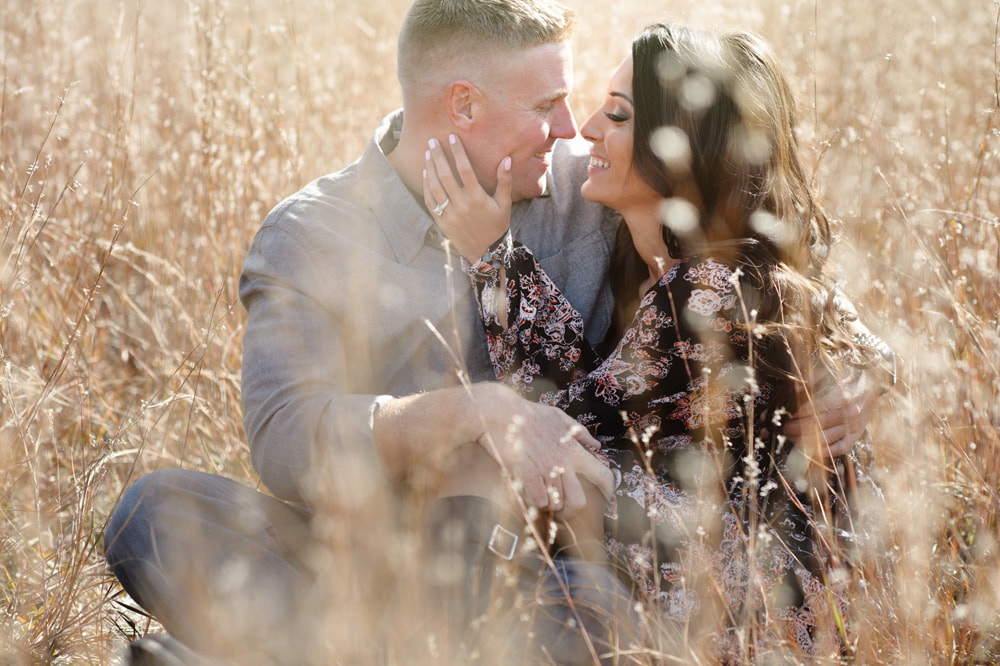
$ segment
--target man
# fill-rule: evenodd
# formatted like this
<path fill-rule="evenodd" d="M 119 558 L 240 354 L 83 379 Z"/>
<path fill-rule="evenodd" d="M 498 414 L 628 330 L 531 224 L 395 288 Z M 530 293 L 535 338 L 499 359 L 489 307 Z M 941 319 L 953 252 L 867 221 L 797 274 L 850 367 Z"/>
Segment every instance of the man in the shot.
<path fill-rule="evenodd" d="M 611 473 L 588 452 L 598 443 L 561 411 L 529 402 L 494 381 L 473 294 L 422 202 L 422 171 L 429 138 L 458 133 L 486 190 L 497 186 L 496 164 L 509 155 L 514 199 L 510 227 L 583 315 L 591 342 L 599 342 L 609 326 L 611 301 L 606 275 L 617 223 L 608 211 L 578 196 L 585 175 L 588 147 L 573 141 L 577 129 L 566 99 L 572 88 L 570 40 L 576 17 L 552 0 L 417 0 L 406 17 L 399 40 L 399 74 L 405 110 L 386 117 L 360 160 L 307 186 L 272 210 L 258 233 L 244 265 L 239 294 L 248 311 L 243 364 L 243 408 L 253 465 L 274 498 L 213 475 L 168 469 L 142 477 L 127 493 L 105 532 L 106 557 L 125 589 L 174 636 L 197 653 L 231 655 L 244 650 L 281 663 L 323 659 L 325 637 L 351 627 L 337 642 L 340 660 L 354 661 L 399 628 L 391 624 L 408 592 L 385 582 L 385 571 L 404 581 L 413 573 L 439 587 L 450 618 L 478 613 L 497 587 L 491 573 L 523 550 L 525 507 L 572 517 L 595 487 L 609 494 Z M 835 437 L 852 443 L 859 433 L 844 432 L 847 409 L 866 415 L 870 399 L 834 405 Z M 571 564 L 544 579 L 558 597 L 582 570 Z M 405 661 L 434 660 L 434 641 L 413 630 L 419 650 Z M 425 547 L 431 555 L 424 567 L 408 568 L 414 547 Z M 489 501 L 425 502 L 423 498 L 475 496 Z M 404 533 L 433 534 L 424 546 L 398 536 Z M 589 664 L 596 648 L 585 636 L 583 660 Z M 463 528 L 456 540 L 447 535 L 454 524 Z M 323 616 L 345 620 L 320 627 Z M 596 587 L 610 589 L 614 582 L 602 578 Z M 182 649 L 170 641 L 153 646 Z"/>

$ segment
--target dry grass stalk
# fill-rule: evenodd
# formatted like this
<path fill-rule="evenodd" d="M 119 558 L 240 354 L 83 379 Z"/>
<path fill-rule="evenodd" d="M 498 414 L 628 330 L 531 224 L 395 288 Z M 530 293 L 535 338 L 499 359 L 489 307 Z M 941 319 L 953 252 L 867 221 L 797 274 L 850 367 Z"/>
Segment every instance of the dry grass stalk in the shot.
<path fill-rule="evenodd" d="M 104 523 L 122 489 L 143 472 L 166 464 L 205 469 L 254 483 L 239 419 L 239 343 L 244 317 L 235 293 L 240 264 L 256 226 L 273 203 L 314 177 L 345 165 L 360 154 L 378 119 L 400 103 L 394 76 L 394 37 L 407 1 L 273 3 L 190 0 L 184 6 L 123 3 L 112 10 L 95 1 L 11 0 L 0 12 L 0 501 L 1 648 L 5 663 L 107 663 L 123 641 L 147 630 L 149 624 L 123 607 L 104 568 L 99 540 Z M 804 113 L 803 134 L 827 208 L 844 221 L 837 257 L 848 291 L 873 329 L 889 341 L 904 361 L 903 386 L 886 401 L 872 427 L 887 504 L 884 526 L 900 564 L 893 591 L 876 575 L 849 580 L 857 616 L 855 658 L 860 663 L 980 663 L 1000 658 L 1000 572 L 997 565 L 1000 470 L 1000 219 L 1000 86 L 997 39 L 1000 5 L 990 0 L 794 2 L 574 2 L 583 23 L 575 45 L 579 120 L 593 108 L 630 37 L 640 25 L 661 18 L 754 29 L 766 35 L 797 76 Z M 345 630 L 346 617 L 330 616 L 329 649 L 363 659 L 367 646 Z M 334 553 L 348 558 L 351 530 L 335 519 L 327 536 Z M 360 589 L 337 589 L 346 601 L 362 600 Z M 649 651 L 650 663 L 668 659 Z"/>

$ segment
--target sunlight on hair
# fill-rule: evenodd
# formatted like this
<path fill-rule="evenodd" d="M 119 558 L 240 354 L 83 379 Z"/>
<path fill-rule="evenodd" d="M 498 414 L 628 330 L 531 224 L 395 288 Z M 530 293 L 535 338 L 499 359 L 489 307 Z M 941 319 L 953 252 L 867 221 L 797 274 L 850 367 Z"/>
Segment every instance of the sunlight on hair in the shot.
<path fill-rule="evenodd" d="M 657 129 L 651 137 L 651 146 L 654 152 L 665 164 L 670 171 L 675 173 L 690 171 L 692 156 L 689 138 L 685 132 L 676 126 L 668 126 Z"/>
<path fill-rule="evenodd" d="M 768 161 L 772 153 L 771 143 L 765 131 L 757 128 L 744 128 L 738 130 L 731 135 L 732 152 L 740 159 L 752 165 L 763 165 Z"/>
<path fill-rule="evenodd" d="M 708 76 L 699 73 L 695 73 L 687 76 L 681 84 L 679 90 L 679 98 L 682 106 L 693 113 L 706 110 L 714 103 L 716 96 L 716 86 Z"/>
<path fill-rule="evenodd" d="M 678 197 L 673 197 L 662 202 L 659 209 L 662 223 L 679 236 L 683 237 L 691 233 L 698 228 L 699 218 L 699 211 L 694 205 L 685 199 Z"/>
<path fill-rule="evenodd" d="M 764 210 L 757 210 L 750 215 L 750 225 L 754 231 L 766 237 L 779 246 L 785 245 L 794 241 L 794 232 L 786 222 L 778 218 L 769 212 Z"/>
<path fill-rule="evenodd" d="M 685 76 L 686 70 L 685 66 L 675 57 L 664 54 L 658 59 L 656 70 L 660 78 L 663 85 L 668 89 L 675 88 L 681 83 L 681 79 Z"/>

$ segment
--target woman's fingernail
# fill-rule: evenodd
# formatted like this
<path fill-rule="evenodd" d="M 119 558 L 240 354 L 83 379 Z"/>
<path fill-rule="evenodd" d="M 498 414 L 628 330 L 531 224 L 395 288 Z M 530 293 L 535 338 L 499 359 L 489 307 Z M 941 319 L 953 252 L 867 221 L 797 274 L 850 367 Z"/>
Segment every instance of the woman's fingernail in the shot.
<path fill-rule="evenodd" d="M 433 149 L 437 146 L 437 142 L 435 138 L 430 138 L 428 142 L 429 148 Z"/>
<path fill-rule="evenodd" d="M 427 174 L 426 169 L 424 169 L 422 175 L 423 179 L 426 179 Z"/>
<path fill-rule="evenodd" d="M 504 163 L 504 170 L 506 171 L 510 171 L 511 167 L 511 161 L 512 163 L 511 156 L 510 158 L 509 156 L 505 158 Z"/>
<path fill-rule="evenodd" d="M 425 159 L 429 161 L 431 158 L 431 154 L 429 150 L 427 151 L 425 151 Z"/>
<path fill-rule="evenodd" d="M 449 134 L 449 142 L 452 144 L 456 144 L 457 140 L 457 135 L 453 134 Z"/>

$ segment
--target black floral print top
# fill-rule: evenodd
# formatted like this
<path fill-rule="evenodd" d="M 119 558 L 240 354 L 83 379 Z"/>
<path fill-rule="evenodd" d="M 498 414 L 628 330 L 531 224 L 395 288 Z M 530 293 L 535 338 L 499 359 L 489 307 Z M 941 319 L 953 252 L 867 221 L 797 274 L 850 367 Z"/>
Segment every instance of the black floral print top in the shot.
<path fill-rule="evenodd" d="M 750 369 L 752 346 L 744 327 L 735 325 L 742 304 L 733 269 L 707 256 L 679 260 L 645 294 L 630 324 L 607 358 L 601 358 L 584 338 L 582 319 L 534 260 L 531 251 L 508 237 L 493 254 L 465 268 L 475 285 L 496 375 L 528 398 L 559 407 L 587 427 L 603 445 L 600 454 L 616 474 L 616 495 L 606 511 L 606 546 L 625 568 L 637 592 L 670 620 L 688 621 L 710 608 L 724 616 L 766 607 L 787 633 L 781 637 L 808 651 L 814 650 L 817 607 L 844 604 L 821 583 L 807 500 L 786 468 L 788 445 L 781 437 L 759 438 L 757 423 L 773 392 L 771 386 L 757 384 Z M 507 328 L 501 326 L 494 309 L 500 287 L 506 291 Z M 736 639 L 721 632 L 718 645 L 724 653 L 726 641 Z M 768 598 L 781 591 L 780 603 Z"/>

